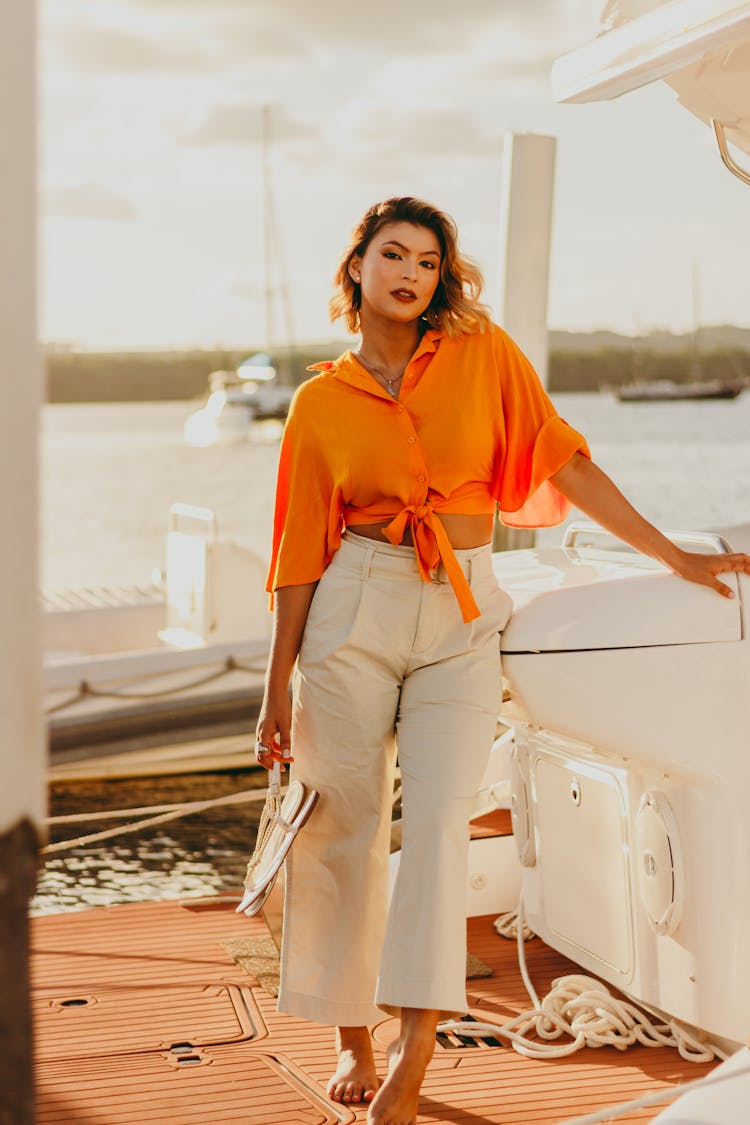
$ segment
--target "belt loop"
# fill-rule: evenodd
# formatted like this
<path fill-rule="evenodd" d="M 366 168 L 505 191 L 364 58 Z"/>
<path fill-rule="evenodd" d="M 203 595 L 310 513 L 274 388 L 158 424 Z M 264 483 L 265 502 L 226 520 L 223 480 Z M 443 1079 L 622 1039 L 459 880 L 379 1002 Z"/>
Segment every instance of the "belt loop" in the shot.
<path fill-rule="evenodd" d="M 368 547 L 365 552 L 362 569 L 362 577 L 365 579 L 369 578 L 371 570 L 371 566 L 375 551 L 374 547 Z"/>

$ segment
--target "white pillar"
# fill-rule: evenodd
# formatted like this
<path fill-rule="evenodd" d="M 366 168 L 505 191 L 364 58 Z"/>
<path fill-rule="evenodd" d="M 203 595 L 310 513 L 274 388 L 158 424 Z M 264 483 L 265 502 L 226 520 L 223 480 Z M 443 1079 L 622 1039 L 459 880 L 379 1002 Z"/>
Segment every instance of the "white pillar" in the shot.
<path fill-rule="evenodd" d="M 510 133 L 504 137 L 501 212 L 502 261 L 500 275 L 500 323 L 530 359 L 546 386 L 548 361 L 547 307 L 556 139 L 548 136 Z"/>
<path fill-rule="evenodd" d="M 33 1121 L 27 958 L 26 908 L 33 881 L 36 844 L 33 831 L 41 829 L 44 813 L 44 745 L 40 685 L 40 650 L 38 612 L 38 428 L 41 391 L 41 373 L 36 332 L 36 14 L 34 0 L 0 0 L 0 281 L 0 385 L 3 393 L 0 414 L 0 995 L 0 1119 L 24 1125 Z"/>

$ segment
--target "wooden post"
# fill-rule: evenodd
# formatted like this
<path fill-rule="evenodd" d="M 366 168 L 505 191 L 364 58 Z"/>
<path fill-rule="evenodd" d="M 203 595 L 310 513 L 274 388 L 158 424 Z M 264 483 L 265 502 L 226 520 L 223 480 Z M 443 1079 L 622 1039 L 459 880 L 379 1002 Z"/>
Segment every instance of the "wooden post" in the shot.
<path fill-rule="evenodd" d="M 546 386 L 548 363 L 547 306 L 556 138 L 530 134 L 506 134 L 504 141 L 501 201 L 501 232 L 504 244 L 499 297 L 500 323 L 530 359 L 542 381 Z M 496 519 L 492 550 L 512 549 L 534 546 L 534 530 L 506 528 Z"/>
<path fill-rule="evenodd" d="M 34 0 L 0 0 L 0 303 L 0 345 L 2 360 L 3 408 L 0 412 L 0 811 L 0 1103 L 0 1123 L 30 1125 L 34 1121 L 31 1026 L 28 971 L 28 903 L 34 887 L 38 837 L 44 814 L 44 747 L 41 708 L 38 605 L 38 438 L 41 379 L 36 327 L 36 14 Z"/>

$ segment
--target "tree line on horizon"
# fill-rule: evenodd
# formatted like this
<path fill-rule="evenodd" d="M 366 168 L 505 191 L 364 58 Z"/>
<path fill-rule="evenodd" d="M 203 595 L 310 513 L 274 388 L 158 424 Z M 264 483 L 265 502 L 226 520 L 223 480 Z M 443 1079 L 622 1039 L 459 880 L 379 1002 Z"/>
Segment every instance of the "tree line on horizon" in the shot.
<path fill-rule="evenodd" d="M 245 351 L 216 349 L 166 352 L 63 352 L 52 350 L 45 356 L 46 402 L 55 403 L 163 401 L 188 401 L 202 397 L 207 390 L 209 374 L 217 370 L 234 370 L 249 353 Z M 695 352 L 691 347 L 668 352 L 645 349 L 551 349 L 549 357 L 548 388 L 551 393 L 612 390 L 629 383 L 667 379 L 686 383 L 697 374 Z M 296 386 L 308 377 L 307 366 L 338 355 L 347 345 L 339 342 L 271 351 L 282 381 Z M 733 347 L 708 350 L 699 357 L 699 378 L 750 382 L 750 351 Z"/>

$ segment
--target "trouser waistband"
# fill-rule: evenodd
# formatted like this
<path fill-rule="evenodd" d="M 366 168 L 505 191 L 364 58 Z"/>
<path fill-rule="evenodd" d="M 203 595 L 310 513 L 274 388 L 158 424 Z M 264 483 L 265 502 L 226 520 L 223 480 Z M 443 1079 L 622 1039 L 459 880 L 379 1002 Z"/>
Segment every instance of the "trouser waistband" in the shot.
<path fill-rule="evenodd" d="M 402 578 L 420 578 L 415 549 L 411 546 L 396 545 L 380 540 L 370 539 L 346 530 L 342 536 L 341 545 L 330 564 L 361 574 L 364 578 L 372 574 L 390 575 Z M 491 548 L 490 543 L 467 549 L 454 549 L 454 555 L 468 583 L 479 575 L 492 571 Z M 444 564 L 440 564 L 432 573 L 432 582 L 445 583 L 449 581 Z"/>

